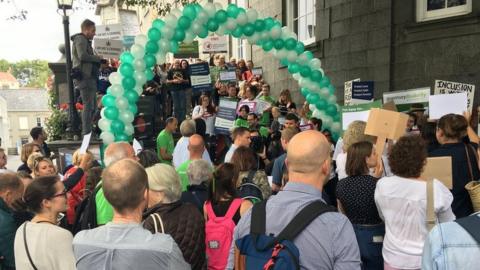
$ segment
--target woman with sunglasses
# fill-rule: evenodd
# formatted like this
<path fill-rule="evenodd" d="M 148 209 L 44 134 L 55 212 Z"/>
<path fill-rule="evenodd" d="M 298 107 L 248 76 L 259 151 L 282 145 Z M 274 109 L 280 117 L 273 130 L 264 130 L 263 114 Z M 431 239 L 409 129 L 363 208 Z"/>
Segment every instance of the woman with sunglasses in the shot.
<path fill-rule="evenodd" d="M 23 199 L 28 209 L 35 214 L 32 220 L 26 222 L 17 229 L 14 246 L 15 260 L 17 269 L 35 269 L 64 270 L 75 269 L 75 260 L 72 245 L 73 236 L 70 232 L 57 226 L 59 215 L 67 210 L 67 191 L 57 175 L 38 177 L 27 187 Z"/>

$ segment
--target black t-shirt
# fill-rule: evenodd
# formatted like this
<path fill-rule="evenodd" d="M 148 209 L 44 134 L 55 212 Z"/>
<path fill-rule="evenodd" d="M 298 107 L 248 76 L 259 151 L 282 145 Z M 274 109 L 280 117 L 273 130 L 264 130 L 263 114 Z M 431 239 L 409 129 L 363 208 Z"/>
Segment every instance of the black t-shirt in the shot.
<path fill-rule="evenodd" d="M 167 78 L 168 80 L 179 79 L 184 80 L 188 80 L 188 75 L 185 69 L 172 69 L 168 71 L 168 75 Z M 189 83 L 179 83 L 181 84 L 174 83 L 170 83 L 168 84 L 169 90 L 177 91 L 175 90 L 183 90 L 187 88 L 188 88 Z"/>
<path fill-rule="evenodd" d="M 452 179 L 453 183 L 451 191 L 453 195 L 452 210 L 457 218 L 465 217 L 473 213 L 473 208 L 470 197 L 467 190 L 465 189 L 465 185 L 472 180 L 472 178 L 467 161 L 466 149 L 468 149 L 473 176 L 473 180 L 477 180 L 480 178 L 480 174 L 476 157 L 476 150 L 479 146 L 473 143 L 467 144 L 462 142 L 458 143 L 452 143 L 440 145 L 439 147 L 429 153 L 429 157 L 452 156 Z"/>
<path fill-rule="evenodd" d="M 373 225 L 383 223 L 379 216 L 374 197 L 377 179 L 369 175 L 360 175 L 358 176 L 350 176 L 337 182 L 337 199 L 340 200 L 346 215 L 353 224 Z"/>
<path fill-rule="evenodd" d="M 292 102 L 289 104 L 285 104 L 278 101 L 275 104 L 276 107 L 278 107 L 282 116 L 286 116 L 291 109 L 296 109 L 296 104 L 293 102 Z"/>

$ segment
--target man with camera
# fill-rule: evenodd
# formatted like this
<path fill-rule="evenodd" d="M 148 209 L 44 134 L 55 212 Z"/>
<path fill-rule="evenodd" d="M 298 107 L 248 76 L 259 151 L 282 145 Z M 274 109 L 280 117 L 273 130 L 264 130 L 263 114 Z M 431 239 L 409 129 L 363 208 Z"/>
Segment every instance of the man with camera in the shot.
<path fill-rule="evenodd" d="M 97 79 L 99 66 L 100 66 L 101 57 L 94 55 L 93 48 L 91 43 L 96 31 L 95 24 L 93 21 L 86 19 L 81 23 L 81 33 L 76 34 L 71 38 L 73 42 L 72 55 L 72 77 L 75 88 L 79 89 L 84 107 L 82 113 L 82 135 L 90 133 L 92 129 L 92 120 L 96 104 Z"/>

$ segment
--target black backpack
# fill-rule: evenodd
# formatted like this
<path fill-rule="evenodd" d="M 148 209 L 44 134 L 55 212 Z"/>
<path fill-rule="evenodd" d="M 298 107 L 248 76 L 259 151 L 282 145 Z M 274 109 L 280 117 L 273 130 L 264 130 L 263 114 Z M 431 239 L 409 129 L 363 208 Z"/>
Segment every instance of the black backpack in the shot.
<path fill-rule="evenodd" d="M 94 191 L 82 200 L 77 206 L 75 210 L 75 219 L 72 228 L 72 232 L 74 235 L 80 231 L 90 229 L 96 228 L 98 226 L 97 222 L 96 203 L 96 195 L 99 190 L 102 186 L 101 184 L 96 187 Z"/>
<path fill-rule="evenodd" d="M 264 200 L 263 195 L 261 190 L 254 182 L 253 184 L 253 179 L 257 171 L 255 170 L 250 170 L 247 177 L 244 177 L 241 184 L 238 189 L 238 194 L 241 198 L 250 200 L 254 203 Z"/>

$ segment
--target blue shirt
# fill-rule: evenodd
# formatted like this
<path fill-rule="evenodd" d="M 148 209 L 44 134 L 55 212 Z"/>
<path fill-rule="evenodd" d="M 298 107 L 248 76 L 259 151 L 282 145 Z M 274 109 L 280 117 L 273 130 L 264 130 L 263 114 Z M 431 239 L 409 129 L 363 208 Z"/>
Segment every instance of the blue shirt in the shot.
<path fill-rule="evenodd" d="M 282 186 L 282 182 L 283 174 L 284 170 L 286 169 L 285 162 L 287 155 L 286 153 L 282 154 L 282 155 L 275 159 L 272 171 L 272 182 L 277 185 L 280 186 Z"/>
<path fill-rule="evenodd" d="M 321 215 L 311 222 L 296 238 L 293 242 L 300 251 L 300 265 L 301 269 L 330 270 L 350 270 L 361 269 L 361 263 L 358 245 L 352 226 L 348 219 L 342 214 L 334 212 L 328 212 Z M 313 201 L 322 200 L 322 192 L 309 185 L 296 182 L 288 182 L 284 189 L 268 200 L 266 208 L 266 234 L 271 234 L 278 235 L 287 225 L 299 211 Z M 234 236 L 235 241 L 250 233 L 251 209 L 241 219 L 235 229 Z"/>

